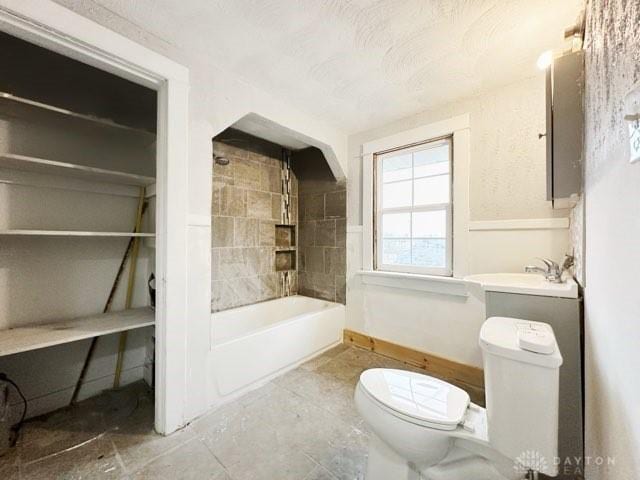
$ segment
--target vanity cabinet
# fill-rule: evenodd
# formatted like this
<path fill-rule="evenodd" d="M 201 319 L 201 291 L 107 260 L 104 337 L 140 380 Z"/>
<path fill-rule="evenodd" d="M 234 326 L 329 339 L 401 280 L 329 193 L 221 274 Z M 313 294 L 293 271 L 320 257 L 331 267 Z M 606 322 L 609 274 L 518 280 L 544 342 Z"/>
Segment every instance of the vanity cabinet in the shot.
<path fill-rule="evenodd" d="M 559 412 L 559 457 L 563 463 L 566 457 L 572 461 L 566 473 L 560 463 L 561 474 L 555 478 L 566 479 L 581 478 L 568 472 L 573 472 L 576 464 L 574 458 L 583 458 L 583 431 L 582 344 L 582 300 L 578 298 L 565 298 L 486 291 L 486 317 L 503 316 L 547 323 L 552 326 L 563 358 L 563 363 L 560 369 Z M 582 465 L 578 465 L 578 470 L 582 471 Z"/>
<path fill-rule="evenodd" d="M 582 189 L 583 151 L 583 129 L 584 119 L 583 104 L 584 82 L 584 55 L 581 51 L 566 54 L 554 60 L 552 67 L 548 69 L 546 79 L 546 152 L 547 174 L 547 200 L 553 201 L 554 208 L 568 208 L 572 198 L 581 193 Z"/>

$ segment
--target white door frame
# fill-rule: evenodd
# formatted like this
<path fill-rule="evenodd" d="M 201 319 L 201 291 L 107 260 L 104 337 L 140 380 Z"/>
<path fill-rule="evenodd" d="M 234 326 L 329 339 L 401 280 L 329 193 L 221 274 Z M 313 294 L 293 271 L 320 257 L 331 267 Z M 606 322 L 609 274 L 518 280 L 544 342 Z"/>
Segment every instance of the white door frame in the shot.
<path fill-rule="evenodd" d="M 156 364 L 155 427 L 158 432 L 168 434 L 183 426 L 186 421 L 185 409 L 186 403 L 187 303 L 188 129 L 188 102 L 189 74 L 188 69 L 116 33 L 49 0 L 0 0 L 0 30 L 150 88 L 158 91 L 157 168 L 156 273 L 157 279 L 156 338 Z"/>

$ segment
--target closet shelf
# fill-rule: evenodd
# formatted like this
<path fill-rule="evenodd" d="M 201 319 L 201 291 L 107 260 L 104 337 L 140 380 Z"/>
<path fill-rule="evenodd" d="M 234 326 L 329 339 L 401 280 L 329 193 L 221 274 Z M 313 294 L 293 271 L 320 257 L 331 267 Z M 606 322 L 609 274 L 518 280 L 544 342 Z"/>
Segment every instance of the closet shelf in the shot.
<path fill-rule="evenodd" d="M 70 176 L 86 180 L 127 185 L 146 186 L 156 183 L 155 178 L 123 172 L 109 170 L 81 165 L 15 154 L 9 154 L 5 153 L 0 155 L 0 168 L 4 168 L 53 175 L 57 175 Z"/>
<path fill-rule="evenodd" d="M 16 229 L 12 230 L 0 230 L 0 236 L 56 236 L 61 237 L 65 236 L 76 237 L 155 237 L 155 233 L 143 233 L 121 232 L 107 232 L 85 231 L 69 231 L 47 230 L 37 230 Z"/>
<path fill-rule="evenodd" d="M 43 111 L 49 112 L 99 124 L 105 126 L 134 132 L 151 136 L 156 136 L 155 132 L 118 123 L 108 119 L 80 113 L 30 99 L 14 95 L 10 93 L 0 91 L 0 100 L 13 105 L 23 110 L 31 108 Z"/>
<path fill-rule="evenodd" d="M 0 356 L 9 355 L 95 337 L 153 325 L 155 320 L 154 311 L 148 307 L 132 309 L 78 318 L 71 320 L 0 330 Z"/>

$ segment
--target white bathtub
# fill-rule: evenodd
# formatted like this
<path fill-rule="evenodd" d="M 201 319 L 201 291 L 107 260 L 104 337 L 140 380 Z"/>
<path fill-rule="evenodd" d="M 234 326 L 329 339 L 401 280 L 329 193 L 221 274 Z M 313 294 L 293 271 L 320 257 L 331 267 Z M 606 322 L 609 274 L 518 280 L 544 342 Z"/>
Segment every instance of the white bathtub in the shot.
<path fill-rule="evenodd" d="M 211 340 L 212 349 L 211 362 L 215 395 L 218 400 L 244 392 L 292 368 L 323 351 L 341 342 L 345 319 L 345 307 L 340 304 L 302 296 L 292 296 L 214 313 L 211 317 Z"/>

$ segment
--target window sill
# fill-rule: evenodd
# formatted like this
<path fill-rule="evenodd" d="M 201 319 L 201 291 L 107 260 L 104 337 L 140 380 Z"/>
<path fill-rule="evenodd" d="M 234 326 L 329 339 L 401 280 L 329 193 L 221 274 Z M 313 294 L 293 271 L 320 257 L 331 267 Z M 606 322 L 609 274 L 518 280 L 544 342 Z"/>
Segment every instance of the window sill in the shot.
<path fill-rule="evenodd" d="M 361 271 L 357 273 L 362 277 L 363 284 L 419 291 L 464 297 L 468 296 L 467 286 L 469 282 L 465 280 L 449 277 L 404 273 L 376 271 Z"/>

